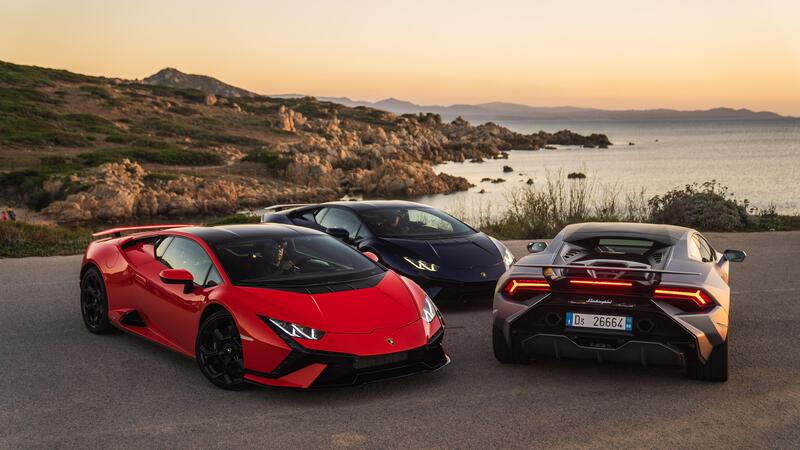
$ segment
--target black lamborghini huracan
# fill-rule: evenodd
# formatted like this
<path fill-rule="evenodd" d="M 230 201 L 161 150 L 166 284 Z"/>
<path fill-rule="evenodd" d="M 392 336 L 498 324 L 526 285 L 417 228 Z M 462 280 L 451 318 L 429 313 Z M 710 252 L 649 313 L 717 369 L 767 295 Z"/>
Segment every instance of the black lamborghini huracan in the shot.
<path fill-rule="evenodd" d="M 308 205 L 283 205 L 264 209 L 261 222 L 292 224 L 328 232 L 362 251 L 368 251 L 377 255 L 380 263 L 417 282 L 434 301 L 490 300 L 497 281 L 514 261 L 514 256 L 501 242 L 432 207 L 407 201 L 342 201 Z"/>

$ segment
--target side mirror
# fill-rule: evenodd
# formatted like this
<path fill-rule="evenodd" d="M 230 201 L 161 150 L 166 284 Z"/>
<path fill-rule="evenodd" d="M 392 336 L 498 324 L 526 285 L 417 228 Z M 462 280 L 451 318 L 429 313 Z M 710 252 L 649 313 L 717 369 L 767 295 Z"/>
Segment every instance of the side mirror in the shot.
<path fill-rule="evenodd" d="M 324 231 L 335 238 L 342 240 L 349 240 L 349 233 L 347 230 L 340 228 L 328 228 Z"/>
<path fill-rule="evenodd" d="M 183 292 L 187 293 L 191 292 L 194 286 L 193 275 L 185 269 L 165 269 L 160 272 L 159 276 L 162 282 L 166 284 L 177 284 L 185 286 Z"/>
<path fill-rule="evenodd" d="M 533 242 L 528 243 L 527 248 L 530 253 L 538 253 L 543 251 L 548 247 L 548 243 L 545 241 L 533 241 Z"/>
<path fill-rule="evenodd" d="M 726 249 L 724 252 L 724 256 L 728 261 L 733 262 L 740 262 L 744 261 L 746 257 L 746 253 L 744 251 L 732 249 Z"/>
<path fill-rule="evenodd" d="M 379 256 L 374 253 L 370 251 L 364 251 L 363 254 L 365 256 L 374 262 L 379 262 Z"/>

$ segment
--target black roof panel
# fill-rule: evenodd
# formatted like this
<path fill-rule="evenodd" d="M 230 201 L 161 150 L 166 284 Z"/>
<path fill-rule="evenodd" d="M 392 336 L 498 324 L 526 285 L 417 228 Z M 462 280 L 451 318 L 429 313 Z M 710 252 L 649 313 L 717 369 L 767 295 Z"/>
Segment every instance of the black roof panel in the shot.
<path fill-rule="evenodd" d="M 309 228 L 280 224 L 264 223 L 266 224 L 256 224 L 228 225 L 208 227 L 188 227 L 175 229 L 175 231 L 190 233 L 205 241 L 208 245 L 213 245 L 241 238 L 280 237 L 286 237 L 302 235 L 325 235 L 327 234 Z"/>

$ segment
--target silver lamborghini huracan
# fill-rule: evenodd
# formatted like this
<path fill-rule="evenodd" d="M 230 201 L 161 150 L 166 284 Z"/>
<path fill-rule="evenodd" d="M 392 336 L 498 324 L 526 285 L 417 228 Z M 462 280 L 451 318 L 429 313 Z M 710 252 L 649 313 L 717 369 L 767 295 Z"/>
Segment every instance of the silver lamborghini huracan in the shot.
<path fill-rule="evenodd" d="M 531 253 L 514 264 L 498 282 L 493 303 L 493 344 L 495 357 L 502 363 L 524 363 L 537 356 L 586 359 L 598 361 L 684 366 L 690 378 L 724 382 L 728 376 L 728 330 L 730 308 L 729 263 L 743 261 L 746 255 L 740 250 L 716 251 L 702 235 L 694 230 L 677 226 L 629 223 L 586 223 L 567 226 L 551 241 L 532 242 L 528 247 Z"/>

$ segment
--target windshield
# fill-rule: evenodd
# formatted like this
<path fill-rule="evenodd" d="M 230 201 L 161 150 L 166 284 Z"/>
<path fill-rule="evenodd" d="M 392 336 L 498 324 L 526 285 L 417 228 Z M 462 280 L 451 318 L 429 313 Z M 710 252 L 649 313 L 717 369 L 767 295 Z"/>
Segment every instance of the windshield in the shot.
<path fill-rule="evenodd" d="M 268 237 L 235 241 L 216 246 L 215 252 L 233 284 L 248 286 L 293 285 L 309 285 L 351 281 L 375 275 L 384 272 L 381 268 L 357 251 L 331 237 L 322 235 L 289 237 Z"/>
<path fill-rule="evenodd" d="M 361 212 L 361 216 L 371 230 L 379 236 L 391 238 L 442 237 L 470 234 L 474 232 L 469 226 L 446 214 L 433 208 L 415 207 L 392 207 L 388 208 L 373 209 Z"/>

